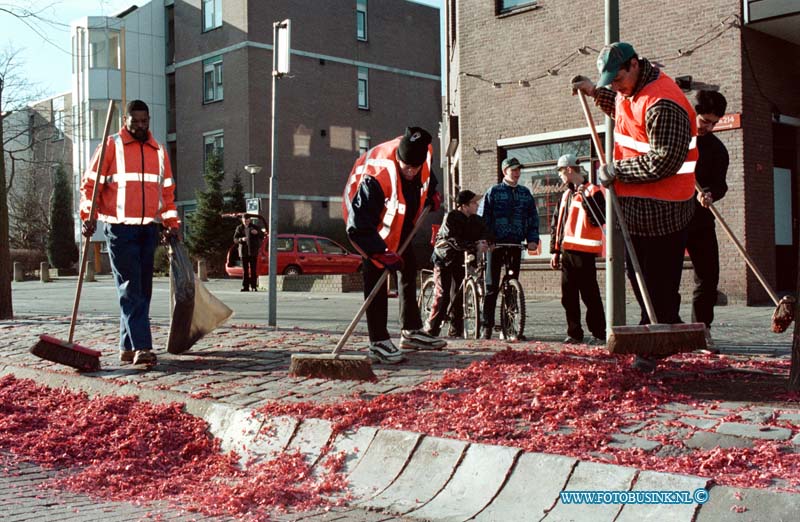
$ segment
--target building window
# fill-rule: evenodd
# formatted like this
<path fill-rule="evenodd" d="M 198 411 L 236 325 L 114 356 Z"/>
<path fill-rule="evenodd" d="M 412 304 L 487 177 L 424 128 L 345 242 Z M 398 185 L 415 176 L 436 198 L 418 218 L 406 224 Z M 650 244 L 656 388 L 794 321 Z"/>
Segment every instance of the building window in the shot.
<path fill-rule="evenodd" d="M 538 2 L 538 0 L 497 0 L 497 13 L 500 14 L 509 13 L 524 7 L 535 6 Z"/>
<path fill-rule="evenodd" d="M 209 158 L 213 155 L 217 155 L 221 161 L 223 161 L 224 155 L 224 134 L 220 131 L 213 131 L 204 135 L 204 168 Z"/>
<path fill-rule="evenodd" d="M 369 109 L 368 88 L 368 72 L 367 68 L 363 67 L 358 67 L 358 108 L 363 109 Z"/>
<path fill-rule="evenodd" d="M 219 101 L 223 99 L 223 67 L 222 56 L 216 56 L 203 61 L 203 74 L 204 96 L 204 103 Z"/>
<path fill-rule="evenodd" d="M 359 156 L 365 153 L 369 150 L 370 146 L 370 136 L 358 136 L 358 150 Z"/>
<path fill-rule="evenodd" d="M 551 220 L 562 195 L 564 187 L 559 177 L 556 165 L 558 159 L 561 155 L 569 153 L 576 155 L 583 172 L 587 176 L 591 174 L 597 156 L 589 138 L 580 138 L 548 143 L 532 143 L 519 147 L 510 148 L 500 151 L 500 157 L 517 158 L 522 165 L 519 183 L 530 189 L 536 202 L 540 221 L 539 226 L 540 235 L 542 239 L 542 254 L 538 257 L 549 257 L 549 233 Z"/>
<path fill-rule="evenodd" d="M 222 0 L 202 0 L 203 31 L 208 31 L 222 26 Z"/>
<path fill-rule="evenodd" d="M 120 69 L 120 39 L 119 32 L 114 30 L 97 29 L 89 31 L 89 68 L 101 68 Z"/>
<path fill-rule="evenodd" d="M 175 49 L 175 24 L 174 5 L 165 6 L 166 30 L 166 64 L 170 64 L 174 63 Z"/>
<path fill-rule="evenodd" d="M 103 133 L 108 107 L 108 100 L 90 100 L 89 112 L 90 139 L 102 139 Z M 114 106 L 109 133 L 113 134 L 118 132 L 120 128 L 120 114 L 119 107 L 121 102 L 117 100 Z"/>
<path fill-rule="evenodd" d="M 65 132 L 65 117 L 64 98 L 55 98 L 52 103 L 52 119 L 54 130 L 53 140 L 60 140 L 64 138 Z"/>
<path fill-rule="evenodd" d="M 357 39 L 361 41 L 367 41 L 367 0 L 356 0 L 356 11 L 357 33 Z"/>

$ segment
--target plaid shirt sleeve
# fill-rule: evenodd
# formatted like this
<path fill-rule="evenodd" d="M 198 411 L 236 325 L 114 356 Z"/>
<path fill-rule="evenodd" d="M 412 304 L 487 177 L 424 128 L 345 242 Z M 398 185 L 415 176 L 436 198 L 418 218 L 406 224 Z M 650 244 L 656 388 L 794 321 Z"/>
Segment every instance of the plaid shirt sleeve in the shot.
<path fill-rule="evenodd" d="M 675 175 L 685 160 L 688 152 L 691 138 L 691 126 L 686 112 L 676 103 L 670 100 L 660 100 L 652 105 L 647 111 L 645 117 L 645 125 L 651 150 L 644 154 L 630 158 L 615 161 L 616 176 L 625 183 L 645 183 L 652 182 Z"/>
<path fill-rule="evenodd" d="M 605 87 L 598 87 L 595 92 L 595 105 L 603 112 L 611 118 L 615 118 L 615 109 L 616 93 L 612 90 Z"/>

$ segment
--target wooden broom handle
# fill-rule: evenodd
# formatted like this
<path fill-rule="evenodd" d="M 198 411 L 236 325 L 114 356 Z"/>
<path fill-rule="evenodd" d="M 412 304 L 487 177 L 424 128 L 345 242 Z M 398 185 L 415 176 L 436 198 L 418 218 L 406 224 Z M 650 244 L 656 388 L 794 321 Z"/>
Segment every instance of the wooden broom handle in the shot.
<path fill-rule="evenodd" d="M 107 146 L 107 140 L 110 129 L 114 105 L 114 100 L 110 100 L 107 113 L 101 146 L 95 182 L 93 187 L 91 203 L 89 215 L 89 220 L 93 220 L 96 204 L 97 196 L 99 192 L 98 188 L 101 183 L 101 174 Z M 84 276 L 87 264 L 90 245 L 90 238 L 86 237 L 84 243 L 83 253 L 81 257 L 79 274 L 69 330 L 68 343 L 72 344 L 73 341 Z"/>
<path fill-rule="evenodd" d="M 772 300 L 777 307 L 780 300 L 761 272 L 757 267 L 752 259 L 738 240 L 728 225 L 719 212 L 712 203 L 708 208 L 720 224 L 743 258 Z M 695 187 L 698 192 L 702 194 L 704 192 L 697 182 L 695 182 Z"/>
<path fill-rule="evenodd" d="M 612 185 L 606 188 L 619 224 L 627 250 L 629 255 L 644 304 L 651 323 L 656 324 L 658 321 L 650 295 L 645 283 L 642 271 L 619 203 Z M 590 129 L 592 138 L 602 167 L 605 166 L 606 162 L 604 150 L 599 138 L 594 121 L 588 106 L 585 95 L 582 91 L 578 91 L 579 97 L 586 121 Z"/>
<path fill-rule="evenodd" d="M 355 328 L 366 310 L 375 298 L 384 285 L 389 274 L 390 270 L 385 269 L 383 273 L 345 331 L 332 352 L 333 356 L 337 356 L 352 334 Z M 419 216 L 411 232 L 401 245 L 397 253 L 401 256 L 414 237 L 421 226 L 431 207 L 425 206 Z M 364 262 L 371 262 L 367 257 Z"/>

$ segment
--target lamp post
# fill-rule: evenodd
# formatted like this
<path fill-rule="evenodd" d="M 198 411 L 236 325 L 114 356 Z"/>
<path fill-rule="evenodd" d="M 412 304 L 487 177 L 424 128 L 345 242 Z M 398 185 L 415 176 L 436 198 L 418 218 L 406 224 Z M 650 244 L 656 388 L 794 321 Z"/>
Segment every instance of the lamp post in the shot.
<path fill-rule="evenodd" d="M 256 198 L 255 185 L 255 177 L 262 169 L 262 167 L 256 164 L 249 164 L 244 166 L 244 168 L 251 176 L 251 198 Z"/>

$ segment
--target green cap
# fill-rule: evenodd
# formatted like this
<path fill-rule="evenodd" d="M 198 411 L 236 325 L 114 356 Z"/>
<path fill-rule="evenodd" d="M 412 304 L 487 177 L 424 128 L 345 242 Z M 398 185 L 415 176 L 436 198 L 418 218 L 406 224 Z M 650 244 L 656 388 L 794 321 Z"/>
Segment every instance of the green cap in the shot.
<path fill-rule="evenodd" d="M 508 168 L 516 169 L 521 167 L 521 165 L 517 158 L 507 158 L 503 161 L 501 165 L 501 170 L 504 172 Z"/>
<path fill-rule="evenodd" d="M 600 74 L 600 77 L 597 83 L 597 87 L 603 87 L 609 85 L 617 75 L 622 64 L 626 62 L 636 54 L 634 49 L 629 43 L 623 42 L 616 42 L 606 46 L 600 52 L 597 61 L 597 67 Z"/>

